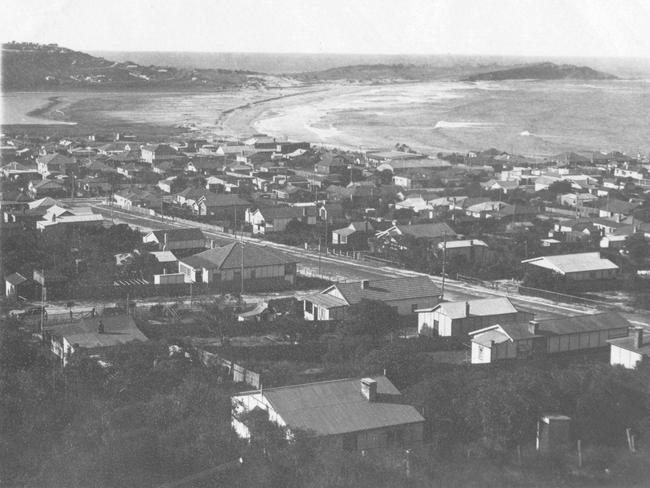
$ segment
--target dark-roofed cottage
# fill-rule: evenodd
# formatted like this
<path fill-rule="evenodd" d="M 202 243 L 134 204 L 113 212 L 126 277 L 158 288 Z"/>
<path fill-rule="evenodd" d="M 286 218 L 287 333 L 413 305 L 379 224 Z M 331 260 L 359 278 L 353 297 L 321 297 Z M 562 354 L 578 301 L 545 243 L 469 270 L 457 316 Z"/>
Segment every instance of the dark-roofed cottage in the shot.
<path fill-rule="evenodd" d="M 175 228 L 171 229 L 157 230 L 150 232 L 143 237 L 143 242 L 156 244 L 161 251 L 180 251 L 192 249 L 206 248 L 207 240 L 200 228 Z"/>
<path fill-rule="evenodd" d="M 132 317 L 128 315 L 104 316 L 93 315 L 92 317 L 86 317 L 81 320 L 46 328 L 45 335 L 50 344 L 52 352 L 60 358 L 65 367 L 71 355 L 82 349 L 95 351 L 135 341 L 144 342 L 148 341 L 147 337 L 138 329 Z"/>
<path fill-rule="evenodd" d="M 350 451 L 383 448 L 399 448 L 413 446 L 423 442 L 424 419 L 413 406 L 402 403 L 400 391 L 384 376 L 371 378 L 334 380 L 241 393 L 232 397 L 233 411 L 233 427 L 241 438 L 250 438 L 252 433 L 246 423 L 246 413 L 259 409 L 267 412 L 270 421 L 288 430 L 287 435 L 292 436 L 299 431 L 326 438 L 336 447 Z"/>
<path fill-rule="evenodd" d="M 244 284 L 248 289 L 251 285 L 256 287 L 265 282 L 284 286 L 295 283 L 297 268 L 297 263 L 287 256 L 259 245 L 251 244 L 242 245 L 234 241 L 232 244 L 207 250 L 198 254 L 184 258 L 179 261 L 179 272 L 186 274 L 186 281 L 197 283 L 204 283 L 227 288 L 235 288 L 240 285 L 243 271 Z"/>
<path fill-rule="evenodd" d="M 347 308 L 364 300 L 371 300 L 380 301 L 396 309 L 397 313 L 401 315 L 409 315 L 414 314 L 416 309 L 436 306 L 440 297 L 440 290 L 430 279 L 424 276 L 418 277 L 410 277 L 356 282 L 350 283 L 339 283 L 331 286 L 319 293 L 307 296 L 304 301 L 304 317 L 308 320 L 338 320 L 343 319 Z"/>

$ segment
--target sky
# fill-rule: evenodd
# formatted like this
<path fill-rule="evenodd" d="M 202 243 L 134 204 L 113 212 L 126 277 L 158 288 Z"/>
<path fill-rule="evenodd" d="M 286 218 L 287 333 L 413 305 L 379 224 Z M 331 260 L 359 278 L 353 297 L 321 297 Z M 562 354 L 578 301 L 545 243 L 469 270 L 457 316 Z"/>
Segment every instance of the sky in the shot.
<path fill-rule="evenodd" d="M 228 0 L 0 0 L 0 40 L 52 43 L 82 51 L 168 51 L 387 54 L 436 54 L 650 58 L 650 0 Z"/>

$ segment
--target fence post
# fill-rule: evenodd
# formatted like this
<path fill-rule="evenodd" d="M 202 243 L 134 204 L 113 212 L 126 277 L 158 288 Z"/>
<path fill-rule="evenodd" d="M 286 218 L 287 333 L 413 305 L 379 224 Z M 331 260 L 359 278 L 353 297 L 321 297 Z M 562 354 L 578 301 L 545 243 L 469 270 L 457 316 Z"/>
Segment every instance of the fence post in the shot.
<path fill-rule="evenodd" d="M 406 476 L 407 478 L 411 478 L 411 460 L 410 458 L 411 452 L 410 448 L 405 451 L 405 466 Z"/>

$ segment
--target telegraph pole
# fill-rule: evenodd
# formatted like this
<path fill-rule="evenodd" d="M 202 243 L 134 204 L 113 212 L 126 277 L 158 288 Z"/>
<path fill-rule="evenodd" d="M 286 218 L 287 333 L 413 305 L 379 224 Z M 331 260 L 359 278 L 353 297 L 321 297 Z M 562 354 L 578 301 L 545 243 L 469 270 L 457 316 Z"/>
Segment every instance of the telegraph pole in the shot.
<path fill-rule="evenodd" d="M 318 252 L 318 270 L 319 278 L 321 275 L 321 237 L 319 237 Z"/>
<path fill-rule="evenodd" d="M 44 328 L 44 324 L 45 304 L 46 296 L 45 277 L 43 269 L 42 272 L 42 276 L 43 282 L 42 289 L 41 312 L 40 329 L 41 339 L 44 344 L 45 341 Z"/>
<path fill-rule="evenodd" d="M 242 233 L 240 241 L 241 257 L 241 273 L 240 296 L 243 300 L 244 288 L 244 250 L 243 233 Z"/>
<path fill-rule="evenodd" d="M 442 257 L 443 255 L 442 266 L 442 274 L 441 295 L 441 302 L 444 298 L 445 281 L 446 277 L 445 271 L 446 265 L 446 232 L 444 232 L 443 235 L 443 252 Z"/>

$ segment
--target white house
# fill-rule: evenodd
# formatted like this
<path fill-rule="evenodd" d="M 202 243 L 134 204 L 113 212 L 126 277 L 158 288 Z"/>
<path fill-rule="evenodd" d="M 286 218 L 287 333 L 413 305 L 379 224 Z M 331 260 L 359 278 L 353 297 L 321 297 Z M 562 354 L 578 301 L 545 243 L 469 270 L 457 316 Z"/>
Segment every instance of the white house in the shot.
<path fill-rule="evenodd" d="M 481 329 L 470 332 L 471 344 L 471 364 L 487 364 L 498 360 L 513 359 L 526 359 L 533 356 L 540 347 L 537 341 L 540 337 L 533 326 L 529 328 L 516 324 L 497 324 Z"/>
<path fill-rule="evenodd" d="M 259 234 L 263 235 L 270 232 L 280 232 L 284 231 L 290 222 L 296 220 L 300 220 L 310 225 L 315 225 L 317 222 L 317 209 L 314 207 L 300 207 L 275 206 L 255 209 L 247 209 L 245 213 L 245 221 L 251 225 L 253 234 L 257 235 Z"/>
<path fill-rule="evenodd" d="M 610 364 L 613 366 L 620 365 L 629 369 L 633 369 L 637 367 L 639 363 L 650 355 L 650 337 L 644 335 L 644 328 L 636 327 L 630 336 L 610 340 Z"/>
<path fill-rule="evenodd" d="M 533 319 L 532 313 L 518 311 L 507 297 L 490 298 L 451 302 L 442 302 L 430 308 L 418 309 L 418 334 L 432 336 L 436 335 L 445 336 L 462 336 L 475 330 L 499 323 L 524 322 Z"/>

